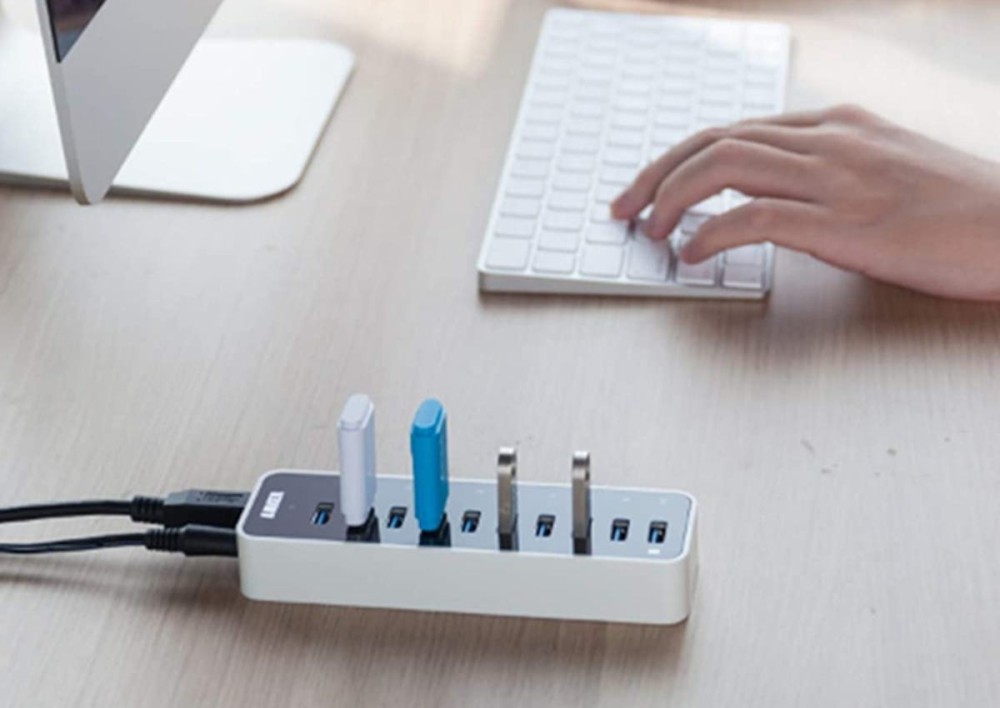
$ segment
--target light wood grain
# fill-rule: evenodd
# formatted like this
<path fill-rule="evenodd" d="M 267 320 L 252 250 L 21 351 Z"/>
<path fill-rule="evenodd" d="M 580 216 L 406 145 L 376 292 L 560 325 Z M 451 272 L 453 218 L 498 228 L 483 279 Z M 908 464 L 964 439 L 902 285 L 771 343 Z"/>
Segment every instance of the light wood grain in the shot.
<path fill-rule="evenodd" d="M 218 17 L 215 33 L 317 36 L 346 41 L 358 54 L 359 68 L 302 185 L 285 197 L 243 209 L 116 198 L 84 210 L 62 193 L 0 189 L 0 502 L 157 492 L 194 485 L 243 488 L 272 466 L 329 467 L 336 463 L 334 417 L 347 394 L 365 389 L 378 401 L 383 469 L 405 470 L 407 422 L 421 396 L 436 394 L 451 411 L 453 469 L 460 476 L 489 476 L 496 446 L 518 441 L 527 478 L 565 480 L 571 449 L 590 448 L 598 481 L 635 485 L 663 484 L 689 489 L 702 501 L 701 572 L 693 616 L 686 625 L 667 630 L 255 604 L 240 598 L 234 563 L 153 557 L 136 552 L 0 561 L 0 702 L 5 706 L 513 705 L 636 706 L 986 706 L 1000 701 L 1000 579 L 999 308 L 943 302 L 869 283 L 791 253 L 780 254 L 774 295 L 763 305 L 480 296 L 473 267 L 540 18 L 549 3 L 520 0 L 231 0 Z M 791 23 L 796 41 L 790 104 L 796 108 L 855 100 L 949 141 L 1000 159 L 998 8 L 974 1 L 711 0 L 703 3 L 587 2 L 584 6 L 774 18 Z M 71 522 L 5 530 L 9 539 L 119 527 L 114 523 Z"/>

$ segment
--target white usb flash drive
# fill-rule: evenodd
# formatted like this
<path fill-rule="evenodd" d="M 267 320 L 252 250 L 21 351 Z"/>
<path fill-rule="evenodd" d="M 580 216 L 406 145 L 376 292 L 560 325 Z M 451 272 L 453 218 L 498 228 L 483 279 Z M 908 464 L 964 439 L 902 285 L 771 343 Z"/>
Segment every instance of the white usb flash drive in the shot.
<path fill-rule="evenodd" d="M 374 404 L 369 397 L 363 394 L 355 394 L 348 399 L 342 411 L 338 424 L 341 470 L 340 486 L 341 510 L 348 526 L 360 526 L 366 523 L 373 506 L 376 489 L 375 434 Z"/>

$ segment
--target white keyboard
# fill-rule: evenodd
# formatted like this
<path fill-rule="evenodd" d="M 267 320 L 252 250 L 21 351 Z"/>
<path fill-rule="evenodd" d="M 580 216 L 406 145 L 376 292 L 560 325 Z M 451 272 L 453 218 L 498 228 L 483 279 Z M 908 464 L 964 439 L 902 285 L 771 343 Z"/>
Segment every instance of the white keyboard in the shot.
<path fill-rule="evenodd" d="M 775 24 L 556 9 L 546 15 L 518 115 L 478 265 L 481 289 L 492 291 L 760 299 L 770 290 L 775 249 L 769 244 L 742 246 L 699 265 L 683 264 L 676 256 L 676 247 L 708 217 L 745 202 L 747 197 L 728 190 L 692 208 L 672 238 L 662 243 L 646 239 L 631 224 L 610 220 L 609 203 L 631 182 L 641 167 L 698 130 L 746 118 L 777 113 L 783 109 L 790 39 L 787 27 Z"/>

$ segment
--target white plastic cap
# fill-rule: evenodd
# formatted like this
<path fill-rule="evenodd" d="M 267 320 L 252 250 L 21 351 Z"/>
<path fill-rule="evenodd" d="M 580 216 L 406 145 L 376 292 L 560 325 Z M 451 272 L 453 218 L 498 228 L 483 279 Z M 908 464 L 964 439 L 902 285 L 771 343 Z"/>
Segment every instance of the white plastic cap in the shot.
<path fill-rule="evenodd" d="M 348 399 L 342 411 L 338 425 L 341 470 L 340 497 L 341 510 L 349 526 L 359 526 L 365 523 L 373 506 L 376 488 L 375 413 L 374 404 L 366 394 L 355 394 Z"/>

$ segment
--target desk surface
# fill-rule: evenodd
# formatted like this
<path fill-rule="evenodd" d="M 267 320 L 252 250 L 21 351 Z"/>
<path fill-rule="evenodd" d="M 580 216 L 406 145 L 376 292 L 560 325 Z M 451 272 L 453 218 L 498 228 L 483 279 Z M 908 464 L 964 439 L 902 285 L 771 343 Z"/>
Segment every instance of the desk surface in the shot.
<path fill-rule="evenodd" d="M 0 502 L 164 492 L 190 485 L 247 488 L 263 470 L 279 466 L 328 467 L 336 463 L 335 418 L 346 395 L 364 389 L 378 401 L 383 469 L 405 469 L 407 423 L 419 399 L 432 393 L 449 404 L 455 474 L 488 477 L 497 445 L 517 441 L 525 478 L 565 480 L 571 449 L 588 447 L 599 482 L 675 486 L 695 492 L 701 503 L 701 579 L 691 621 L 670 630 L 257 604 L 241 599 L 233 562 L 193 561 L 121 551 L 0 562 L 0 677 L 5 705 L 491 705 L 988 705 L 1000 696 L 996 651 L 1000 643 L 1000 446 L 997 442 L 1000 308 L 947 303 L 868 282 L 788 252 L 779 255 L 774 296 L 764 305 L 478 295 L 474 263 L 544 2 L 487 0 L 243 1 L 226 4 L 214 31 L 337 38 L 358 52 L 359 69 L 302 185 L 286 197 L 244 209 L 118 199 L 84 210 L 59 193 L 0 188 Z M 776 18 L 791 23 L 796 40 L 790 102 L 794 108 L 854 100 L 952 142 L 999 157 L 998 11 L 974 0 L 854 2 L 711 0 L 687 5 L 620 1 L 587 5 Z M 115 522 L 66 522 L 4 531 L 9 539 L 120 527 Z"/>

